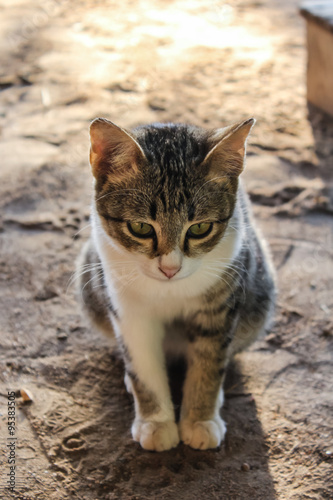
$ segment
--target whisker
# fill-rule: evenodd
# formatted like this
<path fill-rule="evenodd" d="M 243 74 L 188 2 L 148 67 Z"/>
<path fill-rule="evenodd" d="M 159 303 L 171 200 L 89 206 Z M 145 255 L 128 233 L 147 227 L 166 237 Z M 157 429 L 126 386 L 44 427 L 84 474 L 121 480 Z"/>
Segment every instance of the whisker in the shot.
<path fill-rule="evenodd" d="M 72 237 L 74 239 L 76 238 L 78 234 L 79 234 L 86 229 L 91 226 L 91 223 L 90 223 L 86 225 L 77 231 Z"/>
<path fill-rule="evenodd" d="M 88 264 L 81 267 L 72 274 L 68 281 L 67 287 L 66 289 L 66 293 L 67 295 L 69 289 L 73 284 L 76 281 L 83 275 L 89 272 L 98 270 L 103 271 L 102 264 L 100 263 L 96 263 L 98 264 Z"/>
<path fill-rule="evenodd" d="M 95 278 L 100 279 L 101 279 L 103 275 L 103 271 L 101 271 L 97 276 L 95 275 L 89 280 L 85 283 L 81 290 L 81 296 L 83 302 L 83 292 L 87 285 L 92 282 Z"/>
<path fill-rule="evenodd" d="M 209 271 L 205 271 L 206 274 L 211 276 L 215 278 L 217 278 L 217 280 L 220 280 L 224 282 L 229 288 L 232 294 L 234 294 L 234 290 L 231 288 L 230 283 L 223 278 L 223 277 L 219 275 Z"/>

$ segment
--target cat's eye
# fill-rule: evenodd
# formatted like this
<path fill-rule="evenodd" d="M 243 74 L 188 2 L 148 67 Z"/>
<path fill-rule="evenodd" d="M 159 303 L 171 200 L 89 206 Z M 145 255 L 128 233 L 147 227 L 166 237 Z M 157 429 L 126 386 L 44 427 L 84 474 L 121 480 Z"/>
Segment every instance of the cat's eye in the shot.
<path fill-rule="evenodd" d="M 138 237 L 145 238 L 151 237 L 154 233 L 154 229 L 153 228 L 150 224 L 138 222 L 134 222 L 132 223 L 128 223 L 128 228 L 129 230 L 133 235 Z"/>
<path fill-rule="evenodd" d="M 208 223 L 204 222 L 202 223 L 191 225 L 187 232 L 187 236 L 189 237 L 196 238 L 202 238 L 206 236 L 211 232 L 213 225 L 212 223 Z"/>

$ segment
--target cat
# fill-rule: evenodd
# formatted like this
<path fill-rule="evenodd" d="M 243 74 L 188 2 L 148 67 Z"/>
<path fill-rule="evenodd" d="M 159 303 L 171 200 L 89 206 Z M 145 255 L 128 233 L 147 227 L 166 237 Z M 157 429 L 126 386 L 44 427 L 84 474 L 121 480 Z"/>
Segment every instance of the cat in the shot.
<path fill-rule="evenodd" d="M 145 449 L 160 451 L 171 449 L 181 441 L 195 449 L 206 449 L 218 447 L 225 437 L 226 426 L 220 415 L 223 399 L 223 384 L 227 366 L 232 356 L 252 343 L 269 325 L 276 296 L 274 271 L 265 243 L 254 224 L 248 199 L 239 178 L 244 166 L 247 139 L 255 120 L 251 119 L 220 129 L 208 131 L 198 127 L 182 124 L 150 124 L 128 131 L 105 119 L 96 118 L 90 126 L 90 162 L 94 179 L 94 194 L 91 217 L 92 234 L 82 251 L 78 268 L 80 275 L 79 289 L 83 307 L 96 328 L 116 337 L 124 360 L 126 389 L 134 396 L 135 418 L 131 429 L 133 438 Z M 184 357 L 187 366 L 179 422 L 176 424 L 166 367 L 167 356 Z"/>

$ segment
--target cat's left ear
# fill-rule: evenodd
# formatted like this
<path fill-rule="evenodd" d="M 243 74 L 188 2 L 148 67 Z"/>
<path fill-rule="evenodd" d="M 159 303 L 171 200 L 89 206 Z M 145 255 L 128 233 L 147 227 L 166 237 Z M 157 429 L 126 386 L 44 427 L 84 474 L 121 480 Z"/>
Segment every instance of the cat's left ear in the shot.
<path fill-rule="evenodd" d="M 209 174 L 215 176 L 220 176 L 224 174 L 230 176 L 239 176 L 243 170 L 246 150 L 246 142 L 252 128 L 255 123 L 255 119 L 252 118 L 222 129 L 218 129 L 213 132 L 209 139 L 210 149 L 203 163 L 209 168 Z"/>
<path fill-rule="evenodd" d="M 100 178 L 106 175 L 111 175 L 114 180 L 118 180 L 131 175 L 135 175 L 138 171 L 138 166 L 145 157 L 144 152 L 131 133 L 126 130 L 103 118 L 97 118 L 90 124 L 90 137 L 91 141 L 90 160 L 93 174 L 96 179 Z"/>

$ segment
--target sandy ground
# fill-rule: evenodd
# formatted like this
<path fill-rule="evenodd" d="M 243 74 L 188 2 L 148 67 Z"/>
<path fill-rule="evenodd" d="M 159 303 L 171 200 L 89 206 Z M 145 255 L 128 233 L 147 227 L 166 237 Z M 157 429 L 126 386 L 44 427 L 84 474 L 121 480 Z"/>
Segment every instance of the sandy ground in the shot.
<path fill-rule="evenodd" d="M 0 364 L 0 423 L 1 437 L 0 496 L 4 499 L 64 500 L 71 499 L 224 499 L 228 500 L 333 499 L 332 444 L 333 411 L 332 378 L 333 237 L 332 202 L 333 120 L 307 107 L 305 83 L 306 52 L 303 20 L 298 15 L 296 1 L 179 1 L 50 0 L 43 2 L 28 0 L 1 1 L 0 91 L 1 162 L 0 171 L 0 295 L 1 299 Z M 143 451 L 129 436 L 134 406 L 123 385 L 123 367 L 112 344 L 89 329 L 79 314 L 72 278 L 77 254 L 88 235 L 91 176 L 88 163 L 88 124 L 95 116 L 104 116 L 125 127 L 153 121 L 183 121 L 216 128 L 254 115 L 258 121 L 251 141 L 245 178 L 259 223 L 271 246 L 280 288 L 275 324 L 268 336 L 237 358 L 228 376 L 225 405 L 222 412 L 228 426 L 227 439 L 220 449 L 200 453 L 183 445 L 159 454 Z M 16 487 L 12 493 L 5 489 L 9 467 L 7 392 L 24 388 L 30 390 L 34 399 L 29 405 L 16 398 Z"/>

